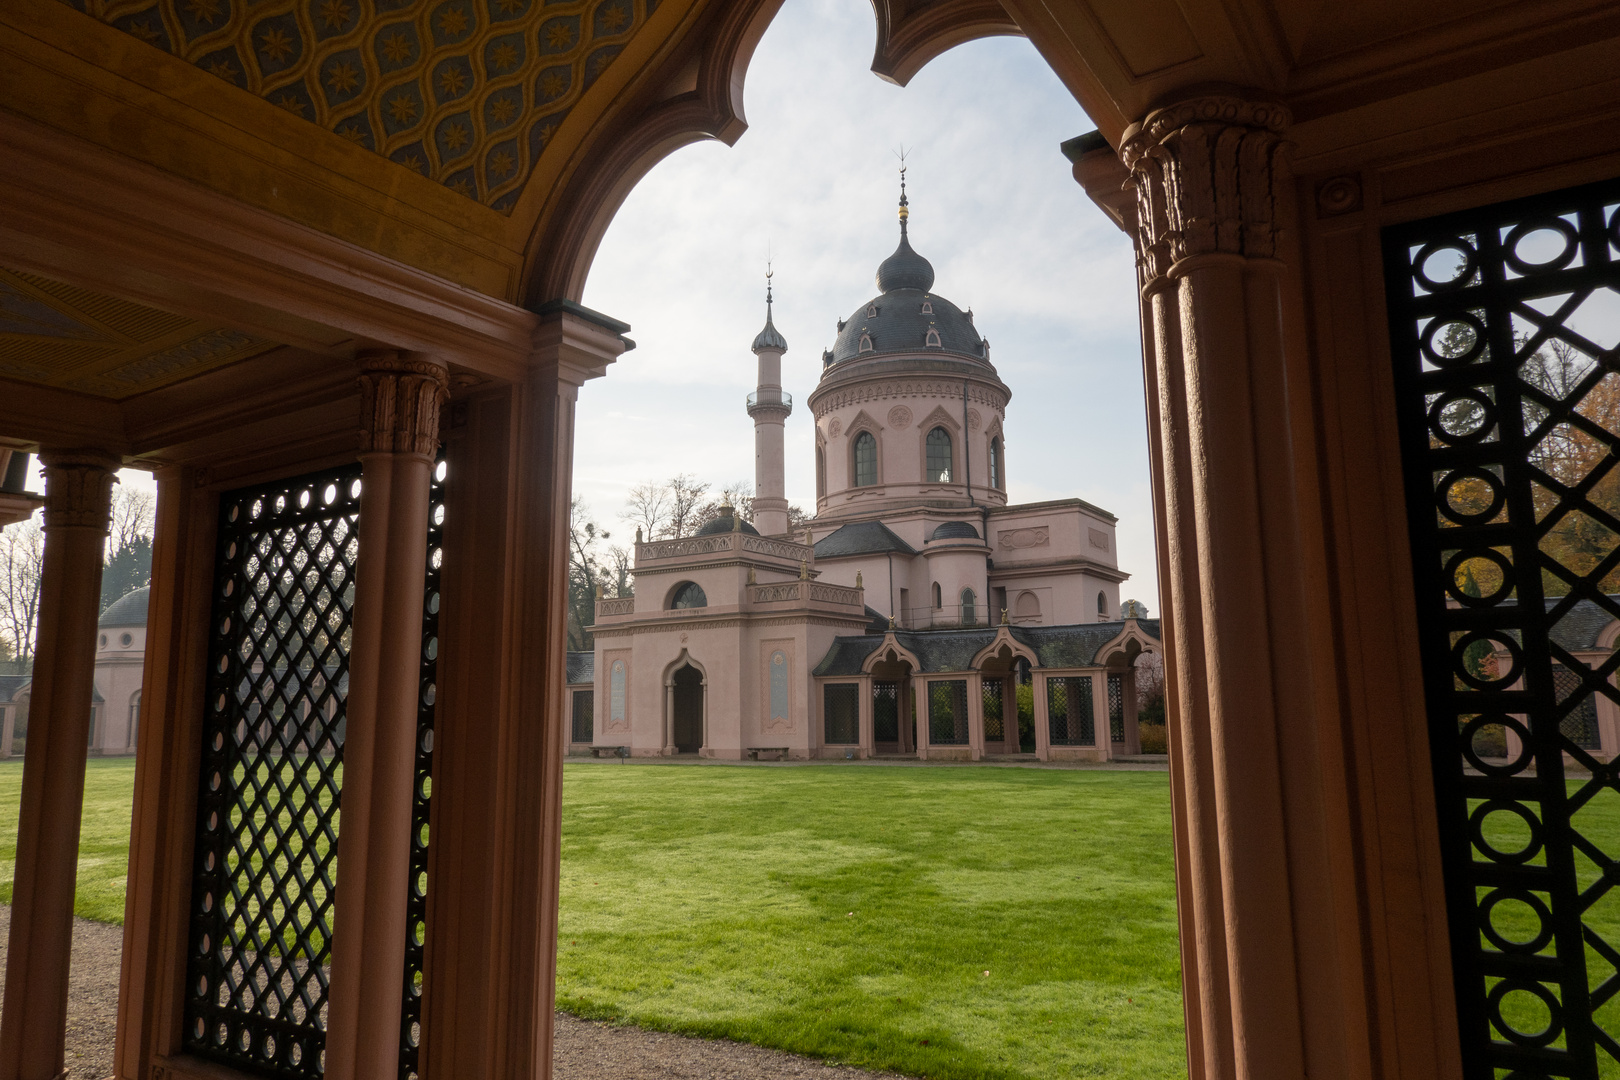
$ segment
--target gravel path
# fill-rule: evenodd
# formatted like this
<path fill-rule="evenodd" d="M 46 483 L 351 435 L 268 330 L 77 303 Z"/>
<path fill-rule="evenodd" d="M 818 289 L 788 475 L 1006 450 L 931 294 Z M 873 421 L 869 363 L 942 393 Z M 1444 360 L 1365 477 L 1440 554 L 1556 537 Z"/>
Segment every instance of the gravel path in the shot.
<path fill-rule="evenodd" d="M 835 1080 L 893 1077 L 848 1067 L 830 1066 L 810 1059 L 739 1043 L 686 1037 L 588 1021 L 558 1013 L 554 1060 L 556 1080 Z M 122 942 L 122 928 L 75 919 L 67 1040 L 68 1080 L 98 1080 L 111 1075 Z M 3 973 L 10 918 L 10 905 L 0 905 L 0 969 Z M 4 1000 L 3 979 L 0 975 L 0 1003 Z"/>

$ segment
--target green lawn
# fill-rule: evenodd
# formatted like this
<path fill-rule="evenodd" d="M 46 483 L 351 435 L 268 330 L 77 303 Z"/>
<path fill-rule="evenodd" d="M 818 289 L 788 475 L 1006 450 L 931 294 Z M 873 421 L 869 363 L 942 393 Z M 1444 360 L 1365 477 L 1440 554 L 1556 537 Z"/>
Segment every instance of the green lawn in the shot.
<path fill-rule="evenodd" d="M 122 925 L 124 917 L 124 902 L 130 832 L 134 766 L 132 758 L 91 759 L 87 762 L 85 807 L 82 826 L 75 907 L 81 917 Z M 20 758 L 0 761 L 0 902 L 10 903 L 16 855 L 16 837 L 23 764 Z"/>
<path fill-rule="evenodd" d="M 1185 1075 L 1166 777 L 1165 773 L 841 766 L 743 768 L 602 764 L 566 767 L 559 1005 L 574 1013 L 680 1032 L 714 1035 L 936 1078 Z M 128 760 L 91 761 L 78 909 L 84 916 L 120 922 L 132 768 Z M 21 762 L 0 766 L 0 897 L 8 899 Z"/>

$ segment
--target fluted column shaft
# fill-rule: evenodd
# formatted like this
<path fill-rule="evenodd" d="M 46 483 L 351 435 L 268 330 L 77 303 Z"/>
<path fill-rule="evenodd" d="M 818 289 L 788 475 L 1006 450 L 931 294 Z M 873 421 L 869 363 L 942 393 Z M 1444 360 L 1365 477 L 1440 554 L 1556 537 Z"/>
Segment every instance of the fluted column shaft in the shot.
<path fill-rule="evenodd" d="M 441 408 L 447 396 L 447 376 L 443 366 L 390 353 L 362 355 L 361 459 L 363 472 L 346 734 L 326 1067 L 330 1080 L 397 1080 L 407 921 L 407 897 L 430 489 Z"/>
<path fill-rule="evenodd" d="M 1155 399 L 1149 403 L 1166 570 L 1162 585 L 1176 710 L 1172 717 L 1180 860 L 1178 889 L 1192 970 L 1185 971 L 1190 1073 L 1201 1080 L 1323 1076 L 1345 1066 L 1316 986 L 1332 929 L 1306 913 L 1315 909 L 1314 880 L 1322 879 L 1321 807 L 1310 780 L 1313 665 L 1301 645 L 1309 636 L 1295 441 L 1288 395 L 1292 359 L 1284 331 L 1286 265 L 1281 256 L 1286 182 L 1282 136 L 1289 118 L 1281 106 L 1209 94 L 1157 110 L 1127 132 L 1120 149 L 1135 186 L 1145 348 Z"/>
<path fill-rule="evenodd" d="M 99 452 L 42 452 L 46 480 L 45 535 L 30 706 L 30 729 L 24 769 L 6 973 L 4 1012 L 0 1019 L 0 1080 L 52 1080 L 65 1072 L 64 1052 L 74 896 L 93 688 L 95 643 L 105 542 L 109 527 L 111 490 L 118 459 Z"/>

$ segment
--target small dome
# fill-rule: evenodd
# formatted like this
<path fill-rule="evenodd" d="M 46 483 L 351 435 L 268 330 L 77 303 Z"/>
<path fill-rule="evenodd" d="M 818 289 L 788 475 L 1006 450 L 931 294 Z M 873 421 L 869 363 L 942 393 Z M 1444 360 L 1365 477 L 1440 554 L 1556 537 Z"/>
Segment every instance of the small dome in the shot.
<path fill-rule="evenodd" d="M 125 595 L 109 606 L 98 621 L 98 627 L 143 627 L 147 625 L 150 590 L 149 586 L 136 589 Z"/>
<path fill-rule="evenodd" d="M 764 350 L 773 350 L 785 353 L 789 347 L 780 333 L 774 326 L 768 306 L 767 320 L 764 327 L 753 341 L 751 348 L 756 355 Z"/>
<path fill-rule="evenodd" d="M 736 527 L 733 507 L 721 507 L 721 514 L 700 528 L 695 536 L 704 536 L 737 531 L 756 536 L 760 535 L 755 527 L 745 520 L 740 522 L 740 529 Z"/>
<path fill-rule="evenodd" d="M 904 231 L 896 251 L 881 263 L 876 276 L 876 283 L 881 293 L 888 293 L 898 289 L 913 289 L 926 292 L 931 288 L 935 278 L 934 269 L 929 261 L 913 250 Z"/>
<path fill-rule="evenodd" d="M 965 521 L 947 521 L 936 527 L 930 535 L 930 540 L 959 539 L 979 539 L 980 535 L 973 525 Z"/>

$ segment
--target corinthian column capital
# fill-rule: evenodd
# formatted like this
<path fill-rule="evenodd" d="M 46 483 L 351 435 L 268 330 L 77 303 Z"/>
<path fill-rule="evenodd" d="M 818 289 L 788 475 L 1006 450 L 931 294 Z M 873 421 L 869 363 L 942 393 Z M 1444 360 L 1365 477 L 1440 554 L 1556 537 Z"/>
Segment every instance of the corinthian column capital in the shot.
<path fill-rule="evenodd" d="M 1138 198 L 1139 248 L 1146 282 L 1161 278 L 1183 259 L 1209 254 L 1230 254 L 1253 258 L 1273 258 L 1277 248 L 1276 173 L 1289 113 L 1282 105 L 1211 93 L 1156 110 L 1127 130 L 1121 144 L 1121 156 L 1131 172 Z"/>
<path fill-rule="evenodd" d="M 105 536 L 110 527 L 111 491 L 119 461 L 116 457 L 97 451 L 75 450 L 42 450 L 40 455 L 46 482 L 44 525 L 47 530 L 65 527 L 96 528 Z"/>
<path fill-rule="evenodd" d="M 417 454 L 431 458 L 437 451 L 440 409 L 448 396 L 448 373 L 442 365 L 427 361 L 401 358 L 397 352 L 365 352 L 358 357 L 361 368 L 360 452 Z"/>

